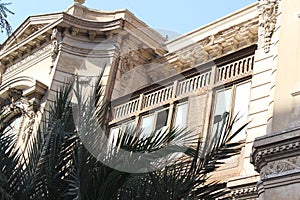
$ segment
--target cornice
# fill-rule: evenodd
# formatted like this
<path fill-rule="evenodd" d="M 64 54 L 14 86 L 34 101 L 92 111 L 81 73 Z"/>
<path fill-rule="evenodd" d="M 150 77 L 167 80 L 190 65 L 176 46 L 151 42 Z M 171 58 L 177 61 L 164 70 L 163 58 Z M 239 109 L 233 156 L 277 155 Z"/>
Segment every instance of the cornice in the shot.
<path fill-rule="evenodd" d="M 16 39 L 19 39 L 24 32 L 30 27 L 28 26 L 41 26 L 41 25 L 45 26 L 54 22 L 60 18 L 61 18 L 61 13 L 51 13 L 53 14 L 39 15 L 33 16 L 29 16 L 6 40 L 1 46 L 3 51 L 9 48 L 10 48 L 12 43 L 16 42 Z M 35 30 L 32 32 L 36 32 L 36 30 Z M 19 40 L 18 43 L 20 42 Z"/>
<path fill-rule="evenodd" d="M 63 19 L 63 25 L 68 26 L 72 26 L 76 27 L 80 29 L 84 29 L 100 31 L 102 32 L 109 31 L 117 29 L 123 29 L 123 25 L 124 21 L 123 19 L 117 19 L 105 22 L 93 21 L 89 21 L 85 19 L 76 17 L 77 16 L 73 16 L 67 13 L 63 13 L 62 21 Z"/>
<path fill-rule="evenodd" d="M 115 49 L 114 48 L 105 50 L 94 50 L 85 48 L 81 48 L 64 43 L 61 43 L 60 46 L 60 50 L 64 52 L 66 52 L 72 55 L 88 57 L 95 58 L 106 58 L 113 57 L 115 53 Z"/>
<path fill-rule="evenodd" d="M 165 65 L 173 66 L 173 67 L 177 72 L 181 72 L 188 69 L 194 68 L 198 66 L 220 58 L 248 47 L 257 44 L 258 40 L 258 18 L 255 18 L 248 21 L 241 23 L 220 31 L 214 34 L 204 38 L 180 49 L 174 52 L 171 52 L 153 61 L 153 62 Z M 190 40 L 187 36 L 186 40 Z"/>
<path fill-rule="evenodd" d="M 287 160 L 294 157 L 298 157 L 300 154 L 300 127 L 296 127 L 291 129 L 257 138 L 255 140 L 253 146 L 253 150 L 251 156 L 251 162 L 255 167 L 257 171 L 262 173 L 263 168 L 270 165 L 270 163 L 276 164 L 279 160 L 284 161 L 282 160 Z"/>
<path fill-rule="evenodd" d="M 166 45 L 171 46 L 171 49 L 173 49 L 172 46 L 176 46 L 183 47 L 187 45 L 181 43 L 185 43 L 186 38 L 191 39 L 189 40 L 193 43 L 214 34 L 219 31 L 224 30 L 228 28 L 237 24 L 239 24 L 252 19 L 257 19 L 258 21 L 258 12 L 257 5 L 258 7 L 258 2 L 256 2 L 248 6 L 230 14 L 205 25 L 185 34 L 174 39 L 166 43 Z M 171 51 L 177 51 L 175 50 L 177 49 L 173 50 Z"/>
<path fill-rule="evenodd" d="M 27 68 L 42 60 L 51 55 L 52 48 L 53 48 L 51 44 L 50 43 L 46 43 L 48 44 L 45 44 L 38 49 L 36 49 L 30 54 L 19 59 L 13 64 L 7 66 L 6 69 L 5 73 L 2 76 L 3 81 L 5 81 L 9 79 L 15 75 Z"/>

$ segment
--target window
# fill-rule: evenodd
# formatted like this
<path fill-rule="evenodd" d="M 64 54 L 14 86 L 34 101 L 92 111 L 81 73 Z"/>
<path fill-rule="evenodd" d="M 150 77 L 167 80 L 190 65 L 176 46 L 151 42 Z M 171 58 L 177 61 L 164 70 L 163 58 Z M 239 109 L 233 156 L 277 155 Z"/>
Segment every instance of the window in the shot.
<path fill-rule="evenodd" d="M 142 117 L 141 122 L 141 127 L 143 131 L 140 137 L 148 137 L 155 131 L 164 131 L 167 129 L 167 125 L 168 119 L 169 109 L 164 109 L 166 110 L 160 110 L 153 113 L 149 115 Z"/>
<path fill-rule="evenodd" d="M 108 144 L 110 148 L 112 144 L 112 147 L 115 147 L 117 144 L 117 140 L 120 133 L 120 132 L 124 131 L 128 128 L 130 129 L 134 127 L 134 121 L 131 121 L 124 123 L 121 125 L 114 127 L 113 126 L 110 130 L 110 134 L 108 140 Z"/>
<path fill-rule="evenodd" d="M 237 84 L 223 90 L 216 92 L 214 112 L 213 118 L 212 131 L 213 135 L 217 133 L 218 131 L 222 130 L 228 119 L 229 113 L 233 116 L 239 115 L 237 116 L 241 118 L 233 125 L 233 132 L 246 123 L 247 123 L 248 111 L 248 107 L 250 98 L 250 94 L 251 82 L 250 81 Z M 237 141 L 245 139 L 245 130 L 243 130 L 232 140 Z"/>
<path fill-rule="evenodd" d="M 182 129 L 187 127 L 187 121 L 188 107 L 188 103 L 186 102 L 184 103 L 178 104 L 176 107 L 175 116 L 175 120 L 173 125 L 175 129 L 176 128 Z"/>

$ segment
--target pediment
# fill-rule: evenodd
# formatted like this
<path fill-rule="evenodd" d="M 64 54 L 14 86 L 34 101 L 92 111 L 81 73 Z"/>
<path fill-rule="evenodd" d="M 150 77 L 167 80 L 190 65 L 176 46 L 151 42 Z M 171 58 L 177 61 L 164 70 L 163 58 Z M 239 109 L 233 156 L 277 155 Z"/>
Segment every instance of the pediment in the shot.
<path fill-rule="evenodd" d="M 39 33 L 48 28 L 48 24 L 49 25 L 61 18 L 61 13 L 57 13 L 55 14 L 39 15 L 35 16 L 31 16 L 26 19 L 7 39 L 1 46 L 1 50 L 4 51 L 9 49 L 25 40 L 39 35 Z"/>

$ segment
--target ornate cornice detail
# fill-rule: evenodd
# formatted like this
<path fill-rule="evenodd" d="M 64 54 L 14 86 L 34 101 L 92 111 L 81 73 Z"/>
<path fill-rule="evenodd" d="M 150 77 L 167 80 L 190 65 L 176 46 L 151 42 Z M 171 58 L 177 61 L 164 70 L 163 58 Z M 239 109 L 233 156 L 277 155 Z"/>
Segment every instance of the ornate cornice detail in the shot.
<path fill-rule="evenodd" d="M 48 45 L 45 46 L 24 58 L 14 64 L 13 64 L 10 66 L 6 66 L 6 70 L 5 73 L 10 72 L 22 66 L 27 63 L 32 61 L 36 59 L 41 55 L 46 53 L 51 50 L 53 50 L 53 46 L 48 44 Z"/>
<path fill-rule="evenodd" d="M 174 52 L 177 56 L 191 67 L 194 67 L 195 65 L 203 63 L 215 58 L 217 58 L 242 48 L 256 43 L 258 36 L 258 19 L 255 18 L 253 19 L 233 26 L 224 30 L 218 32 L 200 40 L 194 42 L 190 45 L 178 51 Z"/>
<path fill-rule="evenodd" d="M 243 187 L 239 187 L 234 189 L 231 189 L 231 191 L 230 196 L 236 198 L 241 196 L 245 197 L 246 196 L 257 196 L 257 190 L 256 183 L 255 185 L 251 185 Z"/>
<path fill-rule="evenodd" d="M 259 25 L 261 28 L 261 35 L 263 38 L 263 42 L 261 42 L 260 47 L 264 49 L 265 53 L 267 53 L 270 51 L 271 39 L 275 29 L 275 27 L 277 20 L 278 8 L 279 0 L 260 0 L 259 9 L 260 24 Z"/>
<path fill-rule="evenodd" d="M 275 154 L 284 153 L 287 151 L 291 150 L 300 149 L 300 141 L 298 140 L 292 142 L 283 144 L 281 145 L 277 145 L 271 146 L 268 148 L 259 149 L 259 150 L 254 148 L 251 158 L 251 164 L 252 162 L 255 166 L 256 170 L 260 170 L 260 166 L 265 164 L 261 164 L 265 162 L 265 157 L 270 156 Z"/>
<path fill-rule="evenodd" d="M 262 180 L 265 179 L 273 177 L 282 175 L 283 174 L 290 174 L 296 172 L 300 172 L 300 156 L 297 156 L 293 157 L 269 162 L 264 166 L 262 168 L 260 172 L 260 176 Z"/>

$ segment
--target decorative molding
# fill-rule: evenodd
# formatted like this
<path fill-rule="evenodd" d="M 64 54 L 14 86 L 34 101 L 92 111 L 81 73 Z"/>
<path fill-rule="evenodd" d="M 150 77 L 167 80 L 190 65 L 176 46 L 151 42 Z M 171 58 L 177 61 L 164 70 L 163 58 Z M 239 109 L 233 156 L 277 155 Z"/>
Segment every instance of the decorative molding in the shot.
<path fill-rule="evenodd" d="M 85 0 L 74 0 L 74 3 L 84 4 L 85 2 Z"/>
<path fill-rule="evenodd" d="M 242 187 L 240 187 L 232 189 L 231 190 L 230 196 L 235 198 L 235 199 L 242 196 L 244 197 L 247 196 L 253 197 L 253 196 L 257 198 L 258 197 L 257 193 L 257 189 L 256 184 L 254 185 L 250 185 Z"/>
<path fill-rule="evenodd" d="M 288 150 L 293 150 L 299 148 L 300 148 L 300 141 L 292 141 L 294 142 L 287 143 L 280 145 L 272 146 L 268 148 L 263 148 L 265 149 L 258 150 L 254 148 L 254 150 L 251 157 L 251 164 L 252 162 L 255 166 L 257 170 L 258 168 L 259 163 L 264 162 L 263 160 L 264 160 L 263 158 L 270 155 L 279 153 L 284 152 Z"/>
<path fill-rule="evenodd" d="M 70 32 L 71 30 L 71 35 L 75 36 L 79 33 L 80 29 L 76 27 L 72 26 Z"/>
<path fill-rule="evenodd" d="M 134 51 L 130 51 L 127 53 L 123 53 L 125 54 L 121 55 L 120 60 L 119 71 L 120 69 L 121 76 L 125 73 L 131 70 L 135 67 L 141 65 L 146 62 L 143 58 L 142 53 L 138 50 Z"/>
<path fill-rule="evenodd" d="M 56 59 L 59 51 L 59 45 L 62 39 L 62 33 L 57 29 L 59 28 L 53 28 L 52 31 L 51 39 L 52 43 L 52 56 L 51 54 L 52 61 L 53 63 Z"/>
<path fill-rule="evenodd" d="M 258 20 L 259 19 L 255 18 L 248 21 L 233 26 L 224 30 L 218 32 L 198 41 L 196 41 L 192 44 L 174 53 L 185 63 L 193 67 L 197 64 L 205 63 L 210 60 L 224 55 L 231 52 L 236 51 L 239 49 L 256 43 L 258 36 Z"/>
<path fill-rule="evenodd" d="M 259 11 L 260 22 L 259 26 L 261 27 L 262 33 L 261 31 L 261 35 L 263 38 L 263 42 L 260 43 L 260 47 L 264 49 L 265 53 L 268 53 L 270 50 L 271 41 L 273 33 L 274 33 L 275 27 L 277 20 L 278 8 L 279 0 L 260 0 Z"/>
<path fill-rule="evenodd" d="M 300 172 L 300 156 L 295 156 L 297 157 L 292 157 L 284 159 L 269 162 L 264 166 L 262 168 L 260 172 L 260 176 L 262 180 L 265 179 L 273 177 L 278 176 L 289 174 L 297 172 Z"/>
<path fill-rule="evenodd" d="M 97 33 L 96 31 L 90 31 L 88 32 L 89 38 L 92 42 L 96 37 Z"/>
<path fill-rule="evenodd" d="M 22 59 L 14 64 L 10 65 L 12 66 L 7 66 L 6 69 L 5 73 L 10 72 L 20 67 L 29 62 L 31 62 L 39 57 L 39 56 L 44 54 L 50 50 L 53 50 L 53 46 L 48 44 L 49 45 L 47 45 L 36 51 L 30 55 Z"/>

